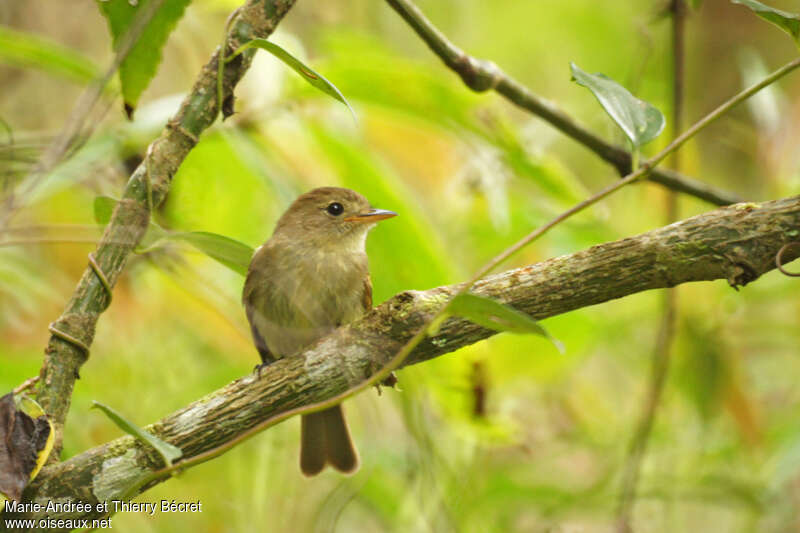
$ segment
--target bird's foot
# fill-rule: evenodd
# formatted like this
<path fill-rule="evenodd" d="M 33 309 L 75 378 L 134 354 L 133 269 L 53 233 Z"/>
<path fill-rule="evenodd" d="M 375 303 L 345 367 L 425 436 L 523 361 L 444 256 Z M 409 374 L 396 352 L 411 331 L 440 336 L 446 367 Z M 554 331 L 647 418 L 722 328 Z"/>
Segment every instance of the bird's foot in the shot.
<path fill-rule="evenodd" d="M 262 369 L 263 369 L 271 364 L 271 362 L 265 362 L 267 361 L 255 365 L 254 370 L 252 371 L 257 373 L 257 378 L 261 379 L 261 375 Z"/>

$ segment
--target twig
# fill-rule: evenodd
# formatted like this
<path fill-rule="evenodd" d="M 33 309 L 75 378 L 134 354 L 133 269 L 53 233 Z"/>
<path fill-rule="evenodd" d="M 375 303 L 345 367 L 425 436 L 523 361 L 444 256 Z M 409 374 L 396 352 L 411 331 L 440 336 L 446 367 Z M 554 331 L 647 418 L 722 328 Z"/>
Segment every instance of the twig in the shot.
<path fill-rule="evenodd" d="M 481 92 L 492 89 L 505 97 L 511 102 L 548 122 L 563 133 L 586 147 L 615 167 L 622 177 L 632 172 L 632 155 L 622 148 L 610 144 L 585 128 L 554 104 L 534 94 L 523 85 L 509 76 L 493 62 L 475 58 L 467 54 L 447 39 L 410 0 L 386 0 L 425 42 L 432 51 L 452 70 L 458 74 L 466 85 L 474 91 Z M 737 195 L 681 175 L 674 171 L 656 170 L 651 173 L 648 179 L 673 190 L 692 195 L 715 205 L 726 205 L 742 201 Z"/>
<path fill-rule="evenodd" d="M 11 240 L 0 240 L 0 247 L 21 246 L 35 244 L 96 244 L 99 239 L 97 238 L 67 238 L 63 239 L 55 238 L 34 238 Z"/>
<path fill-rule="evenodd" d="M 96 225 L 65 224 L 59 225 L 12 226 L 0 229 L 0 247 L 34 244 L 83 243 L 97 243 L 100 238 L 100 228 Z"/>
<path fill-rule="evenodd" d="M 800 272 L 791 272 L 787 271 L 784 267 L 783 256 L 785 252 L 789 249 L 793 247 L 797 248 L 800 247 L 800 242 L 794 241 L 785 244 L 777 253 L 775 257 L 775 263 L 778 270 L 783 274 L 788 277 L 800 277 Z"/>
<path fill-rule="evenodd" d="M 731 98 L 694 124 L 687 130 L 676 138 L 665 148 L 657 154 L 643 163 L 639 169 L 569 209 L 534 231 L 507 249 L 481 268 L 465 286 L 465 292 L 476 281 L 516 253 L 525 246 L 568 218 L 603 199 L 621 188 L 642 178 L 647 174 L 657 165 L 695 135 L 733 107 L 800 66 L 800 58 L 797 58 L 772 73 L 758 83 L 742 91 Z"/>
<path fill-rule="evenodd" d="M 618 513 L 617 532 L 622 533 L 628 533 L 632 531 L 631 524 L 631 518 L 641 466 L 647 447 L 669 369 L 671 348 L 674 338 L 675 314 L 674 291 L 670 288 L 665 294 L 666 299 L 653 356 L 652 372 L 644 407 L 634 435 L 631 439 L 622 477 L 622 488 Z"/>
<path fill-rule="evenodd" d="M 685 0 L 671 0 L 670 5 L 672 26 L 673 62 L 673 105 L 672 130 L 674 136 L 683 129 L 683 124 L 685 97 L 685 31 L 688 8 Z M 672 222 L 678 218 L 677 205 L 677 196 L 673 194 L 667 194 L 667 221 Z M 671 157 L 672 166 L 676 171 L 680 171 L 682 167 L 682 152 L 678 150 L 673 153 Z"/>
<path fill-rule="evenodd" d="M 670 370 L 671 350 L 674 340 L 676 328 L 678 297 L 677 288 L 667 288 L 663 293 L 662 315 L 653 355 L 652 372 L 644 407 L 636 429 L 631 439 L 622 477 L 622 486 L 617 515 L 617 533 L 632 533 L 632 514 L 635 503 L 641 465 L 645 455 L 658 407 L 663 394 L 663 388 Z M 673 63 L 673 133 L 682 130 L 685 80 L 685 24 L 687 9 L 684 0 L 671 0 L 669 7 L 672 25 Z M 677 197 L 676 192 L 669 190 L 666 199 L 666 222 L 671 224 L 677 217 Z M 681 170 L 681 151 L 677 150 L 671 156 L 672 166 L 677 170 Z"/>
<path fill-rule="evenodd" d="M 40 378 L 39 376 L 35 376 L 28 379 L 21 384 L 12 391 L 13 395 L 18 395 L 34 386 L 39 380 Z"/>

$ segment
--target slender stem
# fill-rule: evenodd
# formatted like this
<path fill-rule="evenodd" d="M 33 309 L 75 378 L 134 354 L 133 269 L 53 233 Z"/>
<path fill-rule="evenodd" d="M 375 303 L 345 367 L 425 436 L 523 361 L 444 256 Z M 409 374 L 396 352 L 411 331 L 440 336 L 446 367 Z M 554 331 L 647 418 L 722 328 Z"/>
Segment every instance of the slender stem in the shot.
<path fill-rule="evenodd" d="M 28 379 L 13 390 L 12 392 L 15 396 L 20 394 L 26 391 L 34 386 L 39 381 L 40 377 L 38 375 Z"/>
<path fill-rule="evenodd" d="M 0 228 L 0 247 L 33 244 L 82 243 L 97 243 L 100 239 L 99 229 L 97 225 L 69 224 L 57 225 L 11 226 L 13 227 Z"/>
<path fill-rule="evenodd" d="M 665 307 L 658 333 L 652 361 L 652 372 L 644 407 L 634 435 L 631 439 L 627 458 L 622 476 L 622 488 L 618 513 L 617 529 L 618 533 L 628 533 L 632 532 L 631 519 L 641 467 L 647 448 L 668 373 L 670 364 L 670 353 L 674 336 L 676 303 L 674 289 L 668 289 L 666 293 Z"/>
<path fill-rule="evenodd" d="M 651 377 L 646 398 L 638 424 L 630 441 L 627 458 L 623 470 L 617 517 L 617 533 L 631 533 L 632 529 L 632 516 L 635 503 L 641 468 L 646 452 L 657 412 L 663 393 L 663 388 L 670 370 L 671 350 L 675 338 L 678 308 L 678 294 L 676 286 L 665 290 L 663 296 L 661 319 L 653 353 Z M 673 102 L 672 131 L 675 136 L 682 128 L 685 80 L 685 22 L 687 14 L 687 7 L 684 0 L 672 0 L 669 7 L 672 16 L 673 72 Z M 666 196 L 666 219 L 667 225 L 677 219 L 677 194 L 669 189 Z M 672 168 L 681 171 L 681 150 L 671 153 Z"/>
<path fill-rule="evenodd" d="M 632 155 L 631 167 L 632 171 L 638 170 L 640 166 L 640 161 L 641 151 L 638 146 L 633 146 L 631 151 Z"/>
<path fill-rule="evenodd" d="M 534 231 L 501 253 L 484 266 L 478 272 L 465 286 L 462 292 L 466 292 L 475 282 L 503 262 L 515 254 L 529 243 L 538 238 L 556 225 L 605 198 L 623 187 L 640 179 L 668 156 L 718 118 L 735 106 L 792 71 L 800 67 L 800 56 L 775 71 L 757 83 L 735 95 L 698 121 L 687 130 L 673 140 L 670 144 L 657 154 L 643 163 L 640 168 L 616 182 L 606 187 L 591 197 L 577 204 Z"/>
<path fill-rule="evenodd" d="M 65 238 L 61 239 L 57 238 L 45 238 L 34 238 L 0 241 L 0 247 L 7 247 L 34 244 L 95 244 L 99 241 L 99 237 L 94 239 L 90 238 Z"/>
<path fill-rule="evenodd" d="M 800 272 L 791 272 L 787 271 L 784 267 L 783 255 L 788 249 L 793 248 L 800 247 L 800 241 L 794 241 L 785 244 L 780 248 L 775 257 L 775 264 L 777 269 L 784 275 L 788 277 L 800 277 Z"/>
<path fill-rule="evenodd" d="M 20 226 L 8 226 L 0 229 L 0 235 L 5 234 L 29 234 L 44 233 L 52 231 L 68 231 L 72 232 L 79 231 L 98 231 L 98 226 L 90 224 L 38 224 L 40 225 Z"/>
<path fill-rule="evenodd" d="M 672 12 L 673 74 L 673 105 L 672 130 L 674 136 L 683 129 L 683 124 L 685 97 L 685 35 L 686 21 L 689 11 L 686 0 L 672 0 L 670 7 Z M 671 222 L 678 219 L 677 196 L 673 194 L 667 194 L 667 221 Z M 679 172 L 682 167 L 682 151 L 675 151 L 671 157 L 671 166 Z"/>
<path fill-rule="evenodd" d="M 477 92 L 494 90 L 512 103 L 541 118 L 563 133 L 589 149 L 616 168 L 621 176 L 631 172 L 632 155 L 622 148 L 610 144 L 584 127 L 554 104 L 535 94 L 507 74 L 493 62 L 471 57 L 454 44 L 426 18 L 411 0 L 386 0 L 390 5 L 426 43 L 433 52 L 452 70 L 460 76 L 465 85 Z M 648 179 L 676 191 L 691 195 L 717 205 L 726 205 L 742 201 L 735 194 L 692 179 L 669 170 L 656 170 L 649 175 Z"/>

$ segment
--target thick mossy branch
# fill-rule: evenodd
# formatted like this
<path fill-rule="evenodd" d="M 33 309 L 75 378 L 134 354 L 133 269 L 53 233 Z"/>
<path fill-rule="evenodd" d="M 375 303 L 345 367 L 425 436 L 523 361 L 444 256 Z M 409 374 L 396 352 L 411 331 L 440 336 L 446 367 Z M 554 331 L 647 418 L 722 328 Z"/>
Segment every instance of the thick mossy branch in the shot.
<path fill-rule="evenodd" d="M 496 299 L 541 319 L 651 289 L 669 287 L 688 282 L 724 279 L 734 287 L 745 285 L 775 267 L 775 255 L 784 244 L 797 240 L 800 232 L 800 197 L 757 204 L 739 204 L 697 216 L 647 233 L 488 277 L 475 285 L 472 292 Z M 357 385 L 381 368 L 458 289 L 457 285 L 398 294 L 355 323 L 340 328 L 302 354 L 280 360 L 263 369 L 259 378 L 254 374 L 242 378 L 151 425 L 148 430 L 182 449 L 186 459 L 214 449 L 263 422 L 292 410 L 327 400 Z M 126 436 L 44 469 L 23 496 L 37 502 L 76 500 L 92 502 L 119 498 L 146 475 L 163 467 L 155 453 Z M 403 365 L 415 364 L 456 350 L 495 334 L 463 319 L 453 317 L 444 322 L 435 337 L 428 338 L 415 349 Z M 799 256 L 800 247 L 793 247 L 784 256 L 786 262 Z"/>
<path fill-rule="evenodd" d="M 566 135 L 585 146 L 616 169 L 622 177 L 632 172 L 632 158 L 630 152 L 607 142 L 584 127 L 554 104 L 535 94 L 507 74 L 493 62 L 472 57 L 455 45 L 409 0 L 387 0 L 388 4 L 400 15 L 438 57 L 461 78 L 465 85 L 475 92 L 494 90 L 516 105 L 545 120 Z M 649 175 L 648 179 L 676 191 L 696 197 L 716 205 L 726 205 L 741 201 L 735 194 L 703 183 L 670 170 L 654 169 Z"/>
<path fill-rule="evenodd" d="M 96 262 L 112 288 L 119 277 L 131 252 L 140 241 L 147 228 L 151 208 L 159 205 L 166 196 L 173 176 L 204 130 L 212 124 L 218 115 L 216 92 L 218 50 L 201 71 L 191 91 L 159 137 L 149 147 L 143 161 L 131 176 L 119 203 L 95 253 Z M 56 451 L 60 450 L 62 428 L 69 409 L 72 392 L 79 371 L 89 354 L 78 345 L 91 346 L 97 319 L 110 303 L 111 295 L 91 268 L 87 268 L 63 314 L 51 327 L 57 333 L 51 336 L 46 349 L 38 399 L 56 426 Z M 250 0 L 239 11 L 232 23 L 227 54 L 251 38 L 267 38 L 293 4 L 295 0 Z M 226 65 L 223 74 L 223 92 L 228 97 L 249 66 L 249 55 L 245 54 Z M 68 337 L 74 337 L 79 343 L 69 342 Z"/>

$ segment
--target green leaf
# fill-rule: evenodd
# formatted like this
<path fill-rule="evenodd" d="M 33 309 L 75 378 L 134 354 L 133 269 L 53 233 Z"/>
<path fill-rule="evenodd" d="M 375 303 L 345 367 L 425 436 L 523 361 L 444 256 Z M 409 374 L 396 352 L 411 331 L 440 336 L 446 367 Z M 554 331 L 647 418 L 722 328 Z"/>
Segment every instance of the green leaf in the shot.
<path fill-rule="evenodd" d="M 12 65 L 22 67 L 35 67 L 52 74 L 80 83 L 88 83 L 98 76 L 99 70 L 93 61 L 79 52 L 47 39 L 28 33 L 16 31 L 0 25 L 0 59 Z"/>
<path fill-rule="evenodd" d="M 800 14 L 788 12 L 773 8 L 755 0 L 732 0 L 733 3 L 743 5 L 755 12 L 761 18 L 776 25 L 791 35 L 797 45 L 800 46 Z"/>
<path fill-rule="evenodd" d="M 120 66 L 119 73 L 125 109 L 130 119 L 142 92 L 146 89 L 154 75 L 161 60 L 162 49 L 169 35 L 191 0 L 165 0 L 152 17 Z M 98 7 L 108 23 L 113 40 L 114 49 L 117 50 L 136 17 L 152 0 L 141 0 L 137 3 L 126 0 L 98 0 Z"/>
<path fill-rule="evenodd" d="M 570 63 L 573 81 L 589 89 L 595 96 L 606 111 L 623 131 L 635 148 L 639 148 L 655 138 L 661 133 L 665 125 L 664 115 L 656 108 L 650 104 L 635 97 L 626 89 L 613 80 L 602 74 L 590 74 L 583 71 L 574 63 Z"/>
<path fill-rule="evenodd" d="M 182 232 L 171 234 L 167 237 L 173 240 L 183 240 L 222 264 L 243 275 L 247 274 L 248 267 L 254 251 L 250 246 L 231 238 L 208 232 Z"/>
<path fill-rule="evenodd" d="M 95 197 L 93 204 L 93 212 L 95 221 L 100 225 L 108 225 L 118 200 L 108 196 L 101 196 L 103 195 Z"/>
<path fill-rule="evenodd" d="M 265 50 L 269 52 L 294 70 L 304 78 L 308 83 L 342 103 L 347 107 L 356 122 L 356 116 L 353 109 L 337 87 L 323 76 L 306 65 L 279 46 L 272 42 L 265 39 L 253 39 L 240 47 L 230 56 L 225 61 L 229 61 L 246 50 L 253 47 Z"/>
<path fill-rule="evenodd" d="M 181 449 L 160 439 L 129 421 L 115 410 L 99 402 L 93 401 L 93 408 L 99 408 L 121 429 L 142 442 L 151 446 L 161 455 L 164 461 L 167 466 L 172 466 L 173 461 L 179 459 L 183 454 Z"/>
<path fill-rule="evenodd" d="M 231 269 L 240 274 L 246 275 L 254 250 L 249 246 L 241 242 L 222 235 L 206 232 L 170 232 L 151 221 L 148 230 L 140 245 L 146 250 L 157 245 L 159 241 L 166 240 L 187 242 L 205 254 Z M 118 200 L 107 196 L 97 196 L 94 201 L 94 218 L 99 224 L 104 225 L 108 224 Z"/>
<path fill-rule="evenodd" d="M 468 293 L 459 295 L 452 300 L 448 306 L 447 313 L 463 317 L 481 326 L 497 331 L 507 331 L 515 333 L 536 334 L 544 337 L 550 340 L 560 352 L 564 352 L 563 344 L 554 338 L 535 320 L 528 315 L 498 301 Z"/>

